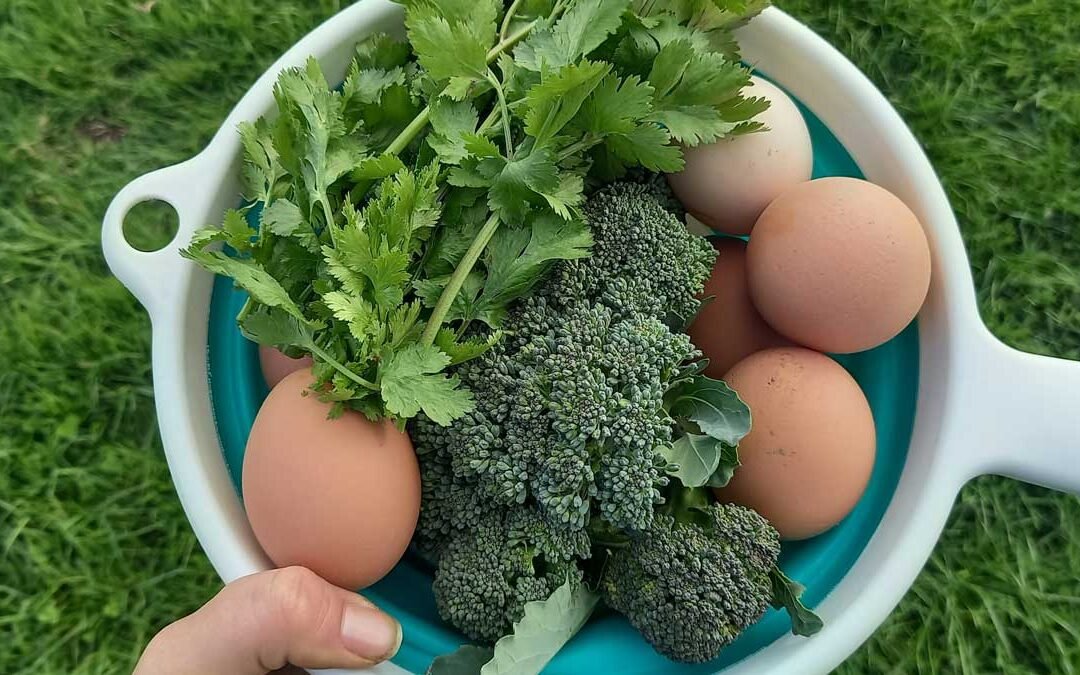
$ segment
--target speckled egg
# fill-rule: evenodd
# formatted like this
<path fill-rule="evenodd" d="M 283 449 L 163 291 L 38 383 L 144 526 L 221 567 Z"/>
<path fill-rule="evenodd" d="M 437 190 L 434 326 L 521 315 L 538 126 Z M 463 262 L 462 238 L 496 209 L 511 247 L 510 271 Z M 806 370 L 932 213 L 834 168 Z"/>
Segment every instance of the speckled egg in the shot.
<path fill-rule="evenodd" d="M 707 281 L 702 295 L 711 299 L 704 306 L 688 330 L 692 341 L 710 361 L 704 374 L 718 380 L 736 363 L 751 354 L 766 348 L 791 345 L 790 341 L 780 335 L 763 320 L 750 299 L 746 276 L 746 243 L 739 239 L 721 237 L 713 242 L 718 254 L 711 276 Z"/>
<path fill-rule="evenodd" d="M 243 466 L 242 487 L 245 508 L 254 534 L 270 559 L 278 566 L 300 565 L 310 568 L 325 579 L 344 588 L 357 589 L 371 585 L 388 573 L 403 555 L 411 539 L 419 514 L 421 486 L 417 460 L 409 437 L 388 421 L 372 422 L 359 413 L 347 411 L 338 419 L 327 419 L 330 408 L 307 390 L 313 380 L 309 371 L 292 372 L 273 388 L 259 411 L 247 442 Z"/>
<path fill-rule="evenodd" d="M 693 216 L 716 231 L 736 235 L 749 234 L 760 214 L 780 193 L 812 177 L 813 153 L 811 139 L 806 123 L 792 99 L 775 85 L 759 77 L 753 77 L 751 86 L 744 89 L 745 96 L 766 98 L 771 106 L 755 119 L 767 126 L 765 130 L 685 149 L 685 168 L 681 172 L 668 175 L 669 182 L 676 195 Z"/>
<path fill-rule="evenodd" d="M 839 353 L 863 351 L 882 344 L 901 332 L 915 317 L 927 295 L 931 273 L 931 257 L 926 235 L 917 217 L 899 198 L 875 184 L 851 178 L 824 178 L 793 187 L 767 207 L 755 227 L 747 252 L 747 270 L 750 294 L 761 315 L 774 329 L 795 342 L 820 351 Z"/>
<path fill-rule="evenodd" d="M 767 518 L 785 539 L 805 539 L 832 528 L 854 508 L 868 485 L 875 458 L 876 438 L 871 408 L 859 386 L 845 369 L 824 354 L 797 347 L 759 351 L 735 365 L 723 378 L 750 407 L 753 419 L 751 432 L 739 444 L 740 465 L 727 487 L 715 491 L 718 499 L 751 507 Z"/>

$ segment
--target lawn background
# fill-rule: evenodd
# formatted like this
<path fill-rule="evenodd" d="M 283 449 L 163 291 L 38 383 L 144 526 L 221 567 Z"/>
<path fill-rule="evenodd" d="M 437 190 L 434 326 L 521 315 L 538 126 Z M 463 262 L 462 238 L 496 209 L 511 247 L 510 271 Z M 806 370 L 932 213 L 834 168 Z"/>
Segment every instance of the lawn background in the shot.
<path fill-rule="evenodd" d="M 149 322 L 137 303 L 108 273 L 99 251 L 100 219 L 111 196 L 130 179 L 200 151 L 249 84 L 295 40 L 340 8 L 340 2 L 226 0 L 0 0 L 0 673 L 127 673 L 148 638 L 163 625 L 206 601 L 219 584 L 187 525 L 169 480 L 155 426 L 149 360 Z M 996 334 L 1015 347 L 1080 359 L 1080 4 L 1075 0 L 781 0 L 779 4 L 818 30 L 863 68 L 894 103 L 925 145 L 951 197 L 970 253 L 982 314 Z M 838 671 L 842 673 L 1074 673 L 1080 670 L 1080 500 L 1002 479 L 984 477 L 965 488 L 930 563 L 889 621 Z"/>

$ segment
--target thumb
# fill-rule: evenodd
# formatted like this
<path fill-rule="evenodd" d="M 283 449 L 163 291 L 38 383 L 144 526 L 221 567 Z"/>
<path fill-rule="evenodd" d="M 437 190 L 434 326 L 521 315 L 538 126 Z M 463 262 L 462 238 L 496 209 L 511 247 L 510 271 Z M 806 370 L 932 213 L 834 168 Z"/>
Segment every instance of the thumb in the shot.
<path fill-rule="evenodd" d="M 166 627 L 151 641 L 136 667 L 133 675 L 261 675 L 289 664 L 306 668 L 364 668 L 391 657 L 401 644 L 400 624 L 361 596 L 332 585 L 304 567 L 290 567 L 244 577 L 228 585 L 205 605 L 194 613 Z"/>

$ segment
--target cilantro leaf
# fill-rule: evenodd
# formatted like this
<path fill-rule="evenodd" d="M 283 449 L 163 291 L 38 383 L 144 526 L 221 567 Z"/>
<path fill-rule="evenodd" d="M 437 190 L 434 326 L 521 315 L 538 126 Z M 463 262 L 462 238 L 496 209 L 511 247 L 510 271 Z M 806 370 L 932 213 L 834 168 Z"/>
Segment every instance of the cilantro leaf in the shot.
<path fill-rule="evenodd" d="M 269 307 L 277 307 L 303 322 L 307 321 L 300 309 L 281 284 L 260 265 L 251 259 L 230 257 L 219 251 L 209 251 L 189 248 L 181 251 L 181 255 L 197 263 L 208 271 L 232 278 L 237 286 L 245 290 L 257 301 Z"/>
<path fill-rule="evenodd" d="M 582 203 L 584 199 L 584 181 L 580 175 L 569 172 L 563 172 L 559 177 L 558 187 L 553 191 L 541 194 L 552 210 L 567 222 L 573 218 L 572 209 Z"/>
<path fill-rule="evenodd" d="M 549 213 L 541 213 L 532 218 L 529 229 L 507 227 L 500 230 L 492 240 L 485 252 L 484 258 L 487 276 L 480 305 L 481 310 L 490 310 L 501 306 L 531 290 L 542 278 L 552 261 L 562 259 L 574 259 L 588 256 L 592 241 L 591 232 L 582 222 L 575 220 L 568 221 Z"/>
<path fill-rule="evenodd" d="M 501 339 L 502 335 L 501 331 L 493 331 L 486 339 L 476 338 L 471 338 L 463 340 L 458 340 L 454 331 L 444 327 L 438 333 L 435 340 L 435 345 L 450 357 L 450 366 L 456 365 L 476 358 L 489 350 Z"/>
<path fill-rule="evenodd" d="M 554 156 L 548 149 L 537 149 L 504 164 L 492 183 L 488 197 L 491 209 L 499 214 L 502 220 L 509 223 L 520 222 L 524 219 L 530 203 L 534 203 L 537 198 L 544 194 L 552 194 L 558 191 L 560 185 Z"/>
<path fill-rule="evenodd" d="M 525 98 L 525 132 L 535 138 L 535 147 L 545 147 L 578 112 L 586 98 L 595 90 L 610 70 L 610 64 L 585 60 L 577 64 L 569 64 L 549 74 L 545 72 L 540 83 L 531 88 Z"/>
<path fill-rule="evenodd" d="M 352 336 L 363 346 L 371 340 L 378 341 L 383 335 L 384 328 L 380 325 L 379 316 L 375 307 L 357 295 L 341 291 L 333 291 L 322 295 L 322 301 L 331 311 L 336 319 L 346 323 Z"/>
<path fill-rule="evenodd" d="M 350 176 L 353 181 L 373 180 L 382 179 L 393 175 L 406 168 L 404 164 L 398 156 L 390 154 L 384 154 L 362 159 L 352 170 Z"/>
<path fill-rule="evenodd" d="M 279 236 L 292 238 L 307 249 L 313 251 L 319 251 L 319 240 L 318 236 L 304 218 L 298 206 L 287 199 L 282 198 L 274 201 L 270 206 L 264 207 L 261 214 L 261 225 L 269 231 Z"/>
<path fill-rule="evenodd" d="M 647 123 L 638 125 L 631 132 L 610 134 L 605 140 L 605 145 L 615 157 L 630 165 L 640 165 L 651 171 L 672 173 L 682 170 L 684 163 L 682 150 L 676 145 L 671 144 L 671 135 L 665 130 L 655 124 Z"/>
<path fill-rule="evenodd" d="M 310 325 L 282 312 L 266 309 L 260 309 L 250 313 L 240 323 L 240 329 L 246 338 L 258 344 L 277 348 L 284 351 L 290 348 L 298 348 L 309 352 L 314 345 L 314 330 Z"/>
<path fill-rule="evenodd" d="M 444 426 L 473 409 L 474 401 L 471 392 L 459 387 L 460 382 L 456 376 L 448 376 L 442 372 L 450 363 L 450 358 L 437 347 L 415 343 L 394 352 L 385 360 L 380 363 L 379 373 L 382 395 L 388 412 L 402 419 L 412 418 L 421 411 L 438 424 Z"/>
<path fill-rule="evenodd" d="M 277 151 L 274 146 L 271 125 L 261 117 L 256 123 L 244 122 L 239 125 L 238 129 L 244 151 L 244 163 L 241 176 L 244 188 L 244 197 L 253 202 L 268 202 L 276 189 L 279 180 L 284 177 L 285 171 L 281 165 Z"/>
<path fill-rule="evenodd" d="M 595 50 L 613 33 L 621 26 L 623 13 L 630 7 L 630 0 L 579 0 L 552 26 L 534 30 L 526 40 L 515 49 L 514 57 L 517 64 L 529 70 L 536 71 L 561 68 L 574 63 Z"/>
<path fill-rule="evenodd" d="M 454 101 L 444 98 L 438 98 L 430 105 L 432 133 L 428 135 L 427 142 L 438 155 L 441 161 L 448 164 L 457 164 L 471 153 L 466 146 L 465 135 L 473 135 L 477 127 L 478 117 L 475 107 L 467 101 Z"/>
<path fill-rule="evenodd" d="M 387 70 L 405 65 L 411 54 L 411 49 L 408 43 L 386 33 L 377 33 L 367 37 L 357 44 L 355 57 L 353 63 L 358 70 L 378 69 Z"/>
<path fill-rule="evenodd" d="M 633 131 L 638 120 L 645 118 L 652 110 L 653 89 L 650 84 L 633 75 L 622 79 L 614 74 L 608 74 L 582 104 L 581 112 L 575 122 L 589 133 L 596 135 L 619 133 L 625 134 Z"/>
<path fill-rule="evenodd" d="M 650 118 L 664 126 L 678 142 L 691 146 L 712 141 L 730 134 L 742 123 L 749 121 L 760 109 L 744 103 L 740 96 L 741 89 L 749 84 L 749 71 L 738 63 L 712 52 L 703 53 L 695 49 L 687 39 L 674 40 L 662 47 L 656 57 L 648 78 L 654 89 L 654 111 Z"/>
<path fill-rule="evenodd" d="M 408 3 L 405 22 L 410 41 L 420 63 L 432 77 L 438 80 L 461 78 L 468 80 L 485 78 L 487 68 L 487 54 L 495 40 L 498 8 L 494 0 L 471 0 L 467 1 L 426 0 Z"/>

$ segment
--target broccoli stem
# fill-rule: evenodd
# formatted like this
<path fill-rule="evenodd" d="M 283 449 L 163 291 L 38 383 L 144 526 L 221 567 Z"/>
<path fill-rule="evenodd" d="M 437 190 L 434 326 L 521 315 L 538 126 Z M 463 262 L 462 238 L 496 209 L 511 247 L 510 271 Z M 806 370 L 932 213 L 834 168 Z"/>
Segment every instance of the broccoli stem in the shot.
<path fill-rule="evenodd" d="M 452 304 L 466 279 L 499 226 L 500 222 L 498 214 L 492 213 L 462 258 L 442 292 L 421 336 L 421 345 L 428 346 L 433 344 L 436 336 Z"/>

